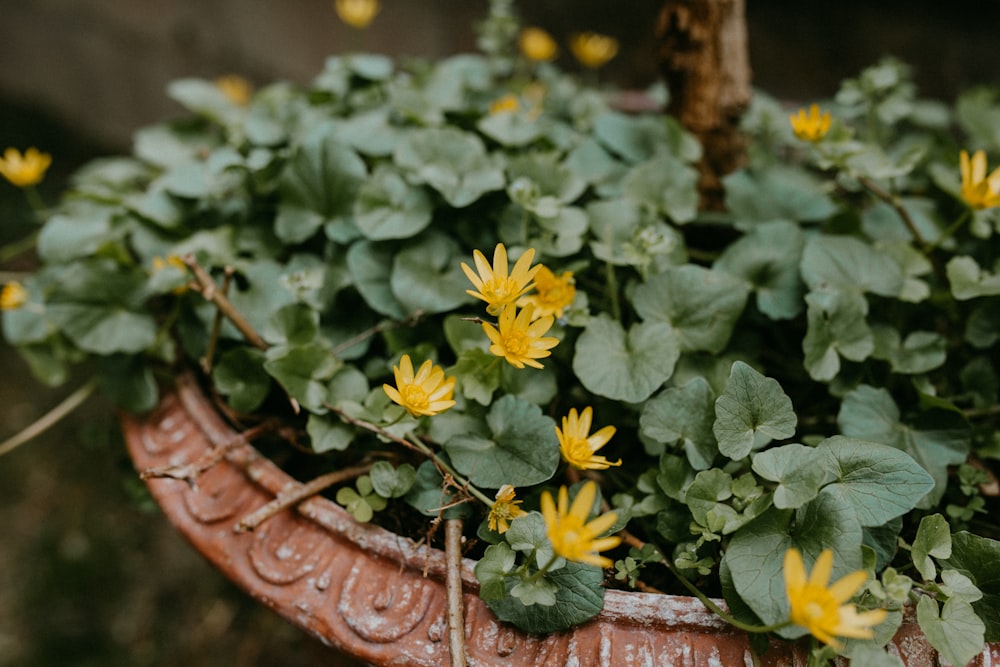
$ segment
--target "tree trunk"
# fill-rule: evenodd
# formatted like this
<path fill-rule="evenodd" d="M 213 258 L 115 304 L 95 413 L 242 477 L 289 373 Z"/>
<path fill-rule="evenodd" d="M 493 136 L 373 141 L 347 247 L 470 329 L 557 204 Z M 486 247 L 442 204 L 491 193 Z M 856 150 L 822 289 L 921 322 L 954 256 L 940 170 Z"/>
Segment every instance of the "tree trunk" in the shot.
<path fill-rule="evenodd" d="M 699 166 L 702 207 L 710 209 L 723 208 L 722 176 L 742 166 L 745 159 L 745 141 L 738 128 L 740 116 L 749 104 L 751 92 L 744 0 L 666 0 L 659 17 L 657 28 L 660 67 L 669 89 L 670 99 L 667 111 L 700 140 L 705 151 Z"/>

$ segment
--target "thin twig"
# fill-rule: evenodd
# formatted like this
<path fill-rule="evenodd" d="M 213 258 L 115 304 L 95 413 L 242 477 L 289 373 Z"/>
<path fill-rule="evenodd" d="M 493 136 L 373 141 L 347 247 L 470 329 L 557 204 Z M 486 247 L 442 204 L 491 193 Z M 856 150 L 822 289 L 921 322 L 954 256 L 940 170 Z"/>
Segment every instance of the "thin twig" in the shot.
<path fill-rule="evenodd" d="M 221 309 L 217 309 L 214 318 L 205 354 L 201 360 L 201 366 L 203 371 L 206 375 L 210 375 L 214 361 L 214 358 L 223 319 L 223 314 Z M 231 284 L 234 271 L 232 267 L 226 265 L 225 270 L 223 284 L 221 289 L 222 295 L 228 298 L 228 294 Z"/>
<path fill-rule="evenodd" d="M 12 451 L 21 445 L 40 435 L 69 414 L 85 401 L 97 387 L 97 381 L 92 379 L 79 388 L 48 412 L 18 433 L 0 443 L 0 457 Z"/>
<path fill-rule="evenodd" d="M 224 443 L 211 449 L 194 461 L 186 464 L 161 466 L 149 468 L 140 472 L 140 479 L 161 478 L 179 479 L 187 482 L 192 488 L 196 488 L 197 477 L 220 462 L 233 450 L 248 444 L 253 439 L 262 433 L 271 429 L 272 423 L 263 423 L 237 434 Z"/>
<path fill-rule="evenodd" d="M 198 284 L 201 293 L 204 298 L 216 305 L 220 312 L 231 321 L 236 328 L 240 331 L 250 344 L 262 350 L 268 349 L 268 345 L 253 328 L 250 324 L 219 289 L 207 271 L 199 265 L 193 255 L 187 255 L 182 259 L 192 272 Z"/>
<path fill-rule="evenodd" d="M 882 188 L 868 177 L 860 176 L 858 182 L 878 198 L 893 207 L 908 229 L 914 239 L 923 250 L 927 247 L 927 243 L 923 237 L 909 213 L 902 205 L 897 197 Z"/>
<path fill-rule="evenodd" d="M 285 487 L 274 499 L 243 518 L 234 527 L 234 532 L 246 532 L 254 530 L 267 520 L 284 510 L 292 507 L 317 494 L 329 487 L 365 474 L 371 470 L 372 464 L 368 463 L 330 472 L 315 478 L 305 483 L 294 482 Z"/>
<path fill-rule="evenodd" d="M 383 321 L 356 335 L 340 343 L 333 348 L 332 353 L 337 355 L 346 350 L 363 341 L 388 329 L 392 329 L 407 326 L 415 326 L 424 315 L 424 311 L 418 309 L 405 319 L 398 321 Z"/>
<path fill-rule="evenodd" d="M 451 658 L 451 667 L 466 667 L 466 662 L 464 613 L 463 608 L 463 589 L 461 571 L 463 522 L 460 518 L 445 520 L 446 591 L 447 595 L 449 646 Z"/>

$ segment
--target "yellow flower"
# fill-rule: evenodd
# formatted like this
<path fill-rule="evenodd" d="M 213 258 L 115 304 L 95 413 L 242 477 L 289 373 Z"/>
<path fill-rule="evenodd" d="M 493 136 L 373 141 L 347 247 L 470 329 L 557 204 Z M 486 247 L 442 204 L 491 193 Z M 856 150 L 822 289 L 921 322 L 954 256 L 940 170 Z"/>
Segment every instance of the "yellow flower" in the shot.
<path fill-rule="evenodd" d="M 249 81 L 243 77 L 235 74 L 232 74 L 220 77 L 215 80 L 215 85 L 230 102 L 239 106 L 248 106 L 253 92 L 253 88 Z"/>
<path fill-rule="evenodd" d="M 572 272 L 567 271 L 558 277 L 544 265 L 540 266 L 534 278 L 535 293 L 521 297 L 517 302 L 518 307 L 530 304 L 535 305 L 534 318 L 551 315 L 557 318 L 562 317 L 564 310 L 572 304 L 576 294 L 573 276 Z"/>
<path fill-rule="evenodd" d="M 566 486 L 560 487 L 558 494 L 558 507 L 554 504 L 552 496 L 548 491 L 543 492 L 541 499 L 541 511 L 546 524 L 548 537 L 556 554 L 568 560 L 592 565 L 603 568 L 609 567 L 613 564 L 610 559 L 600 556 L 599 552 L 614 548 L 620 544 L 621 538 L 616 536 L 600 537 L 617 521 L 617 513 L 609 512 L 587 522 L 596 496 L 597 486 L 595 482 L 589 480 L 580 489 L 570 507 L 568 500 L 568 492 Z"/>
<path fill-rule="evenodd" d="M 831 125 L 831 116 L 829 112 L 821 113 L 818 104 L 811 104 L 807 115 L 806 108 L 799 109 L 797 113 L 790 115 L 789 119 L 795 136 L 801 140 L 815 142 L 823 138 L 829 130 Z"/>
<path fill-rule="evenodd" d="M 592 409 L 589 405 L 578 415 L 577 410 L 572 407 L 567 417 L 562 418 L 562 430 L 557 425 L 555 429 L 563 458 L 573 467 L 583 470 L 604 470 L 611 466 L 621 465 L 621 460 L 610 462 L 603 456 L 598 456 L 594 453 L 602 447 L 612 438 L 616 431 L 615 426 L 606 426 L 595 433 L 591 435 L 590 430 L 592 422 Z"/>
<path fill-rule="evenodd" d="M 368 27 L 380 10 L 380 4 L 379 0 L 335 0 L 335 9 L 338 15 L 343 22 L 352 27 L 358 29 L 363 29 Z"/>
<path fill-rule="evenodd" d="M 15 310 L 20 308 L 26 304 L 29 298 L 27 290 L 20 282 L 13 281 L 6 284 L 0 292 L 0 310 Z"/>
<path fill-rule="evenodd" d="M 521 500 L 515 500 L 515 490 L 513 486 L 505 484 L 498 491 L 495 497 L 495 501 L 488 515 L 488 526 L 490 530 L 494 530 L 503 535 L 508 530 L 510 521 L 526 514 L 526 512 L 517 506 L 521 504 Z"/>
<path fill-rule="evenodd" d="M 391 400 L 405 408 L 414 418 L 423 415 L 431 416 L 441 413 L 456 404 L 452 398 L 456 381 L 454 377 L 445 378 L 443 369 L 434 365 L 431 360 L 424 361 L 415 375 L 410 357 L 405 354 L 401 357 L 399 366 L 393 368 L 396 384 L 396 388 L 388 384 L 383 384 L 384 391 Z"/>
<path fill-rule="evenodd" d="M 517 112 L 520 107 L 520 103 L 518 97 L 512 94 L 507 94 L 491 103 L 489 109 L 489 113 L 493 115 L 506 112 Z"/>
<path fill-rule="evenodd" d="M 970 161 L 968 152 L 963 150 L 960 155 L 961 189 L 961 197 L 974 209 L 985 209 L 1000 206 L 1000 167 L 995 170 L 987 176 L 987 160 L 984 150 L 975 151 Z"/>
<path fill-rule="evenodd" d="M 27 149 L 23 155 L 16 148 L 7 148 L 3 156 L 0 160 L 0 172 L 11 184 L 22 188 L 36 185 L 43 179 L 45 172 L 51 163 L 51 156 L 33 147 Z"/>
<path fill-rule="evenodd" d="M 530 304 L 518 313 L 515 305 L 508 305 L 500 314 L 498 324 L 499 330 L 489 323 L 483 322 L 482 327 L 492 343 L 488 351 L 499 357 L 503 357 L 512 365 L 520 369 L 527 365 L 536 368 L 544 368 L 537 360 L 551 355 L 550 348 L 555 347 L 560 341 L 554 337 L 543 337 L 555 320 L 550 316 L 532 320 L 533 308 Z"/>
<path fill-rule="evenodd" d="M 619 43 L 615 38 L 594 32 L 585 32 L 574 35 L 571 39 L 570 48 L 575 58 L 585 67 L 594 69 L 602 66 L 615 57 L 619 48 Z"/>
<path fill-rule="evenodd" d="M 549 33 L 541 28 L 533 27 L 526 27 L 521 32 L 519 36 L 519 47 L 523 55 L 527 58 L 534 61 L 551 61 L 558 55 L 558 47 L 555 41 Z"/>
<path fill-rule="evenodd" d="M 860 612 L 852 604 L 845 604 L 866 581 L 867 573 L 863 570 L 852 572 L 827 587 L 833 564 L 833 552 L 829 549 L 824 550 L 816 561 L 812 573 L 807 577 L 805 567 L 800 553 L 796 548 L 787 549 L 784 559 L 784 575 L 787 594 L 790 605 L 790 622 L 805 628 L 817 639 L 839 650 L 840 644 L 834 636 L 864 639 L 874 637 L 871 628 L 881 623 L 886 618 L 886 611 L 882 609 Z"/>
<path fill-rule="evenodd" d="M 488 264 L 484 255 L 478 250 L 474 251 L 473 256 L 478 271 L 478 275 L 465 263 L 461 263 L 461 268 L 478 291 L 466 290 L 468 294 L 487 303 L 487 313 L 496 316 L 508 305 L 513 303 L 532 286 L 531 282 L 539 267 L 529 267 L 536 251 L 532 248 L 526 250 L 516 262 L 510 274 L 507 273 L 508 267 L 507 253 L 504 244 L 498 244 L 494 251 L 492 267 Z"/>

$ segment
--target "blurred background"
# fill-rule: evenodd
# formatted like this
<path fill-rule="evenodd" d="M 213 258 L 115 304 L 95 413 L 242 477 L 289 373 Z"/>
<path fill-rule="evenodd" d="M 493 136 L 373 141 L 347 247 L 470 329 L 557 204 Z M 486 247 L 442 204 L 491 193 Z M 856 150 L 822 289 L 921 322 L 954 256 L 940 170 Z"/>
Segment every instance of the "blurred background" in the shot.
<path fill-rule="evenodd" d="M 353 665 L 250 600 L 207 565 L 162 518 L 145 495 L 124 453 L 113 408 L 96 397 L 55 429 L 0 460 L 0 666 L 98 666 Z M 54 164 L 40 190 L 45 201 L 54 202 L 73 170 L 91 157 L 128 151 L 134 130 L 181 112 L 163 93 L 167 82 L 178 77 L 240 74 L 259 85 L 281 78 L 306 83 L 321 69 L 326 55 L 355 49 L 428 57 L 475 50 L 473 24 L 486 14 L 487 0 L 383 0 L 383 9 L 368 31 L 358 34 L 342 25 L 326 0 L 0 0 L 0 148 L 35 146 L 54 155 Z M 807 101 L 833 96 L 841 80 L 889 54 L 913 65 L 921 95 L 949 100 L 970 85 L 1000 83 L 995 47 L 1000 21 L 1000 2 L 899 0 L 804 3 L 791 0 L 747 0 L 751 63 L 756 87 L 787 101 Z M 526 24 L 542 25 L 562 42 L 574 31 L 594 30 L 618 37 L 622 53 L 600 73 L 603 81 L 622 87 L 644 87 L 656 80 L 653 32 L 661 0 L 537 0 L 518 4 Z M 55 390 L 36 386 L 18 355 L 0 343 L 0 440 L 20 430 L 61 400 L 76 384 Z M 5 182 L 0 183 L 0 245 L 21 237 L 33 228 L 32 214 L 21 193 Z M 5 263 L 0 270 L 31 268 L 29 257 Z M 574 68 L 565 48 L 560 64 Z"/>

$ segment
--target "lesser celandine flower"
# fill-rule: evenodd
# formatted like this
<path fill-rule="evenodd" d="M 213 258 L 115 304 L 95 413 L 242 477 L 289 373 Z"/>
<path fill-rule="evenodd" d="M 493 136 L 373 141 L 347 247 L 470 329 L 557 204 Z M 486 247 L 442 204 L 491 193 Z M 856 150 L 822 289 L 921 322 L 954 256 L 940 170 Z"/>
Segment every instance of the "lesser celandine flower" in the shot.
<path fill-rule="evenodd" d="M 976 151 L 970 159 L 968 152 L 963 150 L 960 154 L 961 196 L 968 205 L 975 209 L 985 209 L 1000 206 L 1000 168 L 996 168 L 987 177 L 987 160 L 985 152 L 981 150 Z"/>
<path fill-rule="evenodd" d="M 527 365 L 536 368 L 544 367 L 536 360 L 551 355 L 550 349 L 558 344 L 558 338 L 544 336 L 554 323 L 554 319 L 550 316 L 533 320 L 533 308 L 530 304 L 518 313 L 515 305 L 506 306 L 499 316 L 498 327 L 486 322 L 481 325 L 492 343 L 489 350 L 494 355 L 505 358 L 507 362 L 519 369 Z"/>
<path fill-rule="evenodd" d="M 0 174 L 15 186 L 23 188 L 33 186 L 41 182 L 47 169 L 51 163 L 51 156 L 33 147 L 27 149 L 23 155 L 16 149 L 11 147 L 5 150 L 3 158 L 0 158 Z"/>
<path fill-rule="evenodd" d="M 553 501 L 552 495 L 547 491 L 542 493 L 540 504 L 549 539 L 556 554 L 566 559 L 603 568 L 609 567 L 613 564 L 610 559 L 600 556 L 599 552 L 614 548 L 620 544 L 621 538 L 616 536 L 600 537 L 617 521 L 616 512 L 608 512 L 588 522 L 589 515 L 597 494 L 597 484 L 589 480 L 580 489 L 570 506 L 568 499 L 568 489 L 564 486 L 560 487 L 558 494 L 558 506 Z"/>
<path fill-rule="evenodd" d="M 368 27 L 380 10 L 380 4 L 379 0 L 335 0 L 334 4 L 336 12 L 342 21 L 353 28 L 359 29 L 363 29 Z"/>
<path fill-rule="evenodd" d="M 583 65 L 588 68 L 595 69 L 601 67 L 616 56 L 619 48 L 618 42 L 615 38 L 595 32 L 585 32 L 574 35 L 570 42 L 570 48 L 575 58 Z"/>
<path fill-rule="evenodd" d="M 20 282 L 13 281 L 6 284 L 0 292 L 0 310 L 15 310 L 20 308 L 26 304 L 28 300 L 28 292 Z"/>
<path fill-rule="evenodd" d="M 824 550 L 817 559 L 811 574 L 807 577 L 805 568 L 800 552 L 793 548 L 786 551 L 784 559 L 784 574 L 786 590 L 790 605 L 790 621 L 808 630 L 814 637 L 835 648 L 841 648 L 836 636 L 865 639 L 874 637 L 872 628 L 885 620 L 887 613 L 882 609 L 860 612 L 851 604 L 845 604 L 866 581 L 867 573 L 863 570 L 852 572 L 828 587 L 828 581 L 833 567 L 833 552 L 829 549 Z"/>
<path fill-rule="evenodd" d="M 232 74 L 217 78 L 215 81 L 216 86 L 230 102 L 239 106 L 248 106 L 253 92 L 253 88 L 249 81 L 241 76 Z"/>
<path fill-rule="evenodd" d="M 478 248 L 473 254 L 478 275 L 465 263 L 461 263 L 461 268 L 478 291 L 466 290 L 467 294 L 487 302 L 487 313 L 496 316 L 509 304 L 513 303 L 532 286 L 532 281 L 539 267 L 530 267 L 536 251 L 532 248 L 527 249 L 517 261 L 508 276 L 508 258 L 504 244 L 499 244 L 495 247 L 492 268 Z"/>
<path fill-rule="evenodd" d="M 831 116 L 829 112 L 821 112 L 818 104 L 812 104 L 807 112 L 805 108 L 799 109 L 797 113 L 790 115 L 789 119 L 795 136 L 801 140 L 814 142 L 823 138 L 829 131 L 831 124 Z"/>
<path fill-rule="evenodd" d="M 615 426 L 606 426 L 595 433 L 590 435 L 593 413 L 592 409 L 589 405 L 579 415 L 575 408 L 570 409 L 569 415 L 562 418 L 562 430 L 557 425 L 555 429 L 563 458 L 572 466 L 579 469 L 602 470 L 612 466 L 621 465 L 621 460 L 610 462 L 603 456 L 599 456 L 594 453 L 606 444 L 616 432 Z"/>
<path fill-rule="evenodd" d="M 425 360 L 415 374 L 410 356 L 405 354 L 401 357 L 399 366 L 393 368 L 396 385 L 383 384 L 384 391 L 391 400 L 405 408 L 412 417 L 436 415 L 454 406 L 456 402 L 452 398 L 456 381 L 453 377 L 446 378 L 442 368 L 434 365 L 431 360 Z"/>
<path fill-rule="evenodd" d="M 516 304 L 522 307 L 529 304 L 535 306 L 534 315 L 537 318 L 551 315 L 557 318 L 562 317 L 564 310 L 573 303 L 576 293 L 574 281 L 572 272 L 567 271 L 558 276 L 542 264 L 534 278 L 535 293 L 522 296 Z"/>
<path fill-rule="evenodd" d="M 508 94 L 501 97 L 490 104 L 489 111 L 491 115 L 509 112 L 517 112 L 520 107 L 520 102 L 517 96 L 512 94 Z"/>
<path fill-rule="evenodd" d="M 488 515 L 488 526 L 490 530 L 494 530 L 500 534 L 504 534 L 508 530 L 510 521 L 526 514 L 519 506 L 522 501 L 516 500 L 515 488 L 511 485 L 505 484 L 498 491 L 495 497 L 495 501 Z"/>
<path fill-rule="evenodd" d="M 528 59 L 541 62 L 554 60 L 558 53 L 558 46 L 552 36 L 546 31 L 537 27 L 526 27 L 519 33 L 519 47 L 522 54 Z"/>

